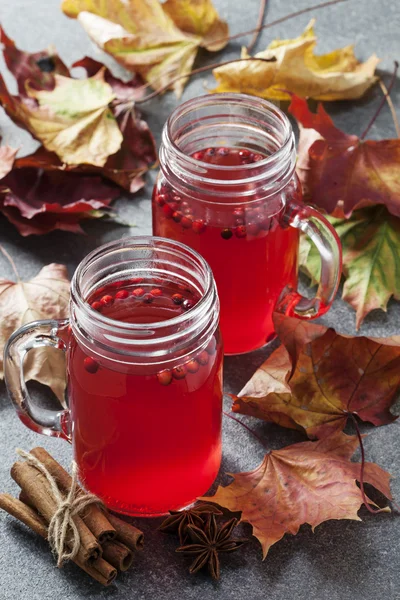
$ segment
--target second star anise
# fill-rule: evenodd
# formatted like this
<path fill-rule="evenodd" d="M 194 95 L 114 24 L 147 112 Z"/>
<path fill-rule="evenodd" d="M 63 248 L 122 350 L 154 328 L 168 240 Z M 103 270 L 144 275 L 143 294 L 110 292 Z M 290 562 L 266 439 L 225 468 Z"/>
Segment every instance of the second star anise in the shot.
<path fill-rule="evenodd" d="M 195 573 L 207 565 L 210 574 L 213 579 L 218 580 L 220 576 L 220 568 L 219 553 L 226 552 L 232 552 L 238 549 L 249 540 L 245 539 L 232 539 L 231 536 L 233 530 L 237 524 L 237 519 L 233 518 L 225 523 L 220 527 L 218 527 L 214 514 L 210 514 L 203 530 L 195 525 L 187 525 L 187 532 L 192 543 L 180 547 L 175 551 L 196 557 L 189 569 L 190 573 Z"/>

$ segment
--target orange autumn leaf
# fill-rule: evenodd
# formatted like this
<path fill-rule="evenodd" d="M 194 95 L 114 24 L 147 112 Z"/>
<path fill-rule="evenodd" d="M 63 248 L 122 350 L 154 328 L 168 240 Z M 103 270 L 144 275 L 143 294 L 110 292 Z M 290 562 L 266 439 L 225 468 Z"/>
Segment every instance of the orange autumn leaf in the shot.
<path fill-rule="evenodd" d="M 226 487 L 219 486 L 214 496 L 199 498 L 202 500 L 211 501 L 233 512 L 241 512 L 241 521 L 248 522 L 253 528 L 253 535 L 260 541 L 265 558 L 271 546 L 280 540 L 287 532 L 296 536 L 302 524 L 309 524 L 313 529 L 327 520 L 336 519 L 361 520 L 357 513 L 363 503 L 362 492 L 355 482 L 360 480 L 360 463 L 351 462 L 350 458 L 358 447 L 357 437 L 339 433 L 321 440 L 302 442 L 266 454 L 261 464 L 253 471 L 231 475 L 235 480 Z M 390 475 L 375 463 L 365 463 L 364 480 L 372 485 L 390 499 L 392 498 L 389 485 Z M 367 498 L 368 503 L 374 503 Z"/>
<path fill-rule="evenodd" d="M 344 429 L 348 419 L 354 416 L 377 425 L 387 424 L 397 419 L 389 411 L 400 384 L 400 348 L 392 338 L 386 340 L 361 337 L 341 336 L 332 329 L 280 316 L 275 323 L 276 331 L 283 344 L 269 356 L 234 400 L 233 410 L 285 426 L 304 430 L 309 437 L 321 438 Z"/>
<path fill-rule="evenodd" d="M 399 175 L 400 153 L 400 139 L 390 139 L 378 141 L 360 139 L 355 135 L 349 135 L 335 127 L 332 120 L 320 104 L 316 114 L 310 111 L 306 101 L 294 95 L 289 110 L 299 123 L 300 128 L 299 154 L 297 171 L 308 199 L 314 204 L 331 214 L 341 203 L 345 217 L 349 217 L 354 209 L 375 204 L 384 204 L 393 215 L 400 216 L 400 180 Z"/>
<path fill-rule="evenodd" d="M 212 72 L 219 85 L 212 92 L 227 92 L 246 93 L 277 101 L 290 99 L 289 92 L 294 93 L 304 98 L 309 97 L 326 101 L 358 99 L 376 82 L 375 69 L 380 60 L 373 54 L 365 63 L 360 63 L 355 56 L 352 44 L 323 55 L 314 54 L 317 38 L 314 32 L 314 20 L 312 20 L 301 35 L 294 39 L 278 39 L 271 42 L 265 51 L 258 53 L 253 57 L 264 60 L 236 62 L 216 68 Z M 242 48 L 241 60 L 250 58 L 247 49 Z"/>

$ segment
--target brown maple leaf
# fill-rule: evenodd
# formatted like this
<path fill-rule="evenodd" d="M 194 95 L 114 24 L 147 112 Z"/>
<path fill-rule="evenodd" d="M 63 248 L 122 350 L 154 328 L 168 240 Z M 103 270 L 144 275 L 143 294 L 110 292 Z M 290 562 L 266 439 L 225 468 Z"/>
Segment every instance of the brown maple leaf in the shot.
<path fill-rule="evenodd" d="M 299 154 L 297 170 L 307 197 L 311 202 L 329 213 L 333 213 L 339 204 L 347 218 L 354 209 L 374 204 L 384 204 L 393 215 L 400 216 L 400 179 L 398 175 L 398 167 L 400 160 L 400 139 L 391 139 L 376 141 L 359 139 L 356 135 L 349 135 L 334 126 L 333 122 L 320 103 L 316 115 L 310 111 L 306 101 L 293 95 L 289 110 L 300 124 Z"/>
<path fill-rule="evenodd" d="M 214 496 L 201 498 L 200 500 L 211 501 L 234 512 L 241 511 L 241 521 L 250 523 L 253 528 L 253 535 L 261 542 L 264 559 L 271 546 L 281 539 L 286 533 L 297 534 L 301 525 L 309 524 L 313 529 L 325 521 L 333 519 L 361 520 L 357 513 L 363 502 L 362 492 L 355 482 L 360 480 L 360 464 L 351 462 L 350 458 L 358 447 L 358 438 L 340 433 L 315 442 L 308 441 L 295 444 L 282 449 L 269 452 L 258 467 L 250 472 L 230 474 L 235 480 L 226 487 L 219 486 Z M 365 463 L 364 480 L 372 485 L 388 498 L 392 499 L 389 485 L 390 475 L 374 463 Z M 370 499 L 366 498 L 370 504 L 375 505 Z"/>
<path fill-rule="evenodd" d="M 9 337 L 16 329 L 29 322 L 42 319 L 62 319 L 68 317 L 69 295 L 69 281 L 66 266 L 58 264 L 48 264 L 32 280 L 24 282 L 20 280 L 16 282 L 0 278 L 0 378 L 3 378 L 3 353 L 4 347 Z M 62 403 L 64 397 L 65 383 L 65 361 L 63 352 L 58 352 L 51 348 L 42 347 L 29 352 L 24 363 L 25 381 L 35 380 L 50 387 Z"/>
<path fill-rule="evenodd" d="M 343 336 L 325 327 L 278 316 L 275 321 L 276 332 L 283 343 L 264 363 L 256 372 L 237 397 L 234 398 L 233 411 L 250 415 L 291 428 L 303 429 L 309 437 L 322 437 L 343 430 L 348 419 L 356 417 L 380 426 L 396 420 L 389 410 L 395 399 L 400 383 L 400 349 L 391 338 L 387 340 L 362 337 Z"/>

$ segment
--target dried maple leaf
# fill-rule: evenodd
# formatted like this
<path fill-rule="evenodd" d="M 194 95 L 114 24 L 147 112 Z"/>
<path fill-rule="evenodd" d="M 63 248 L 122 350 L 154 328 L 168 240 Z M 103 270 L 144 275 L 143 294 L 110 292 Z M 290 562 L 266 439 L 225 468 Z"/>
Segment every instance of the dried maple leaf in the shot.
<path fill-rule="evenodd" d="M 374 206 L 354 211 L 350 219 L 329 218 L 341 240 L 343 255 L 343 272 L 345 279 L 342 298 L 356 310 L 356 329 L 360 327 L 366 315 L 373 310 L 378 309 L 386 311 L 389 299 L 393 296 L 396 300 L 400 300 L 399 258 L 400 240 L 400 220 L 389 213 L 384 206 Z M 309 276 L 313 284 L 319 280 L 320 268 L 320 258 L 313 245 L 304 238 L 301 243 L 301 252 L 300 261 L 302 268 Z"/>
<path fill-rule="evenodd" d="M 13 170 L 0 181 L 0 210 L 17 229 L 21 235 L 43 234 L 56 229 L 78 233 L 83 232 L 79 224 L 81 220 L 97 217 L 96 211 L 101 211 L 107 208 L 113 199 L 120 195 L 119 189 L 112 182 L 107 182 L 97 175 L 70 173 L 61 171 L 47 172 L 39 168 L 19 167 L 17 159 Z M 29 161 L 27 157 L 21 161 Z"/>
<path fill-rule="evenodd" d="M 0 278 L 0 378 L 3 378 L 3 352 L 6 342 L 15 329 L 29 322 L 42 319 L 60 319 L 68 317 L 69 293 L 69 283 L 66 266 L 58 264 L 51 264 L 42 268 L 40 272 L 30 281 L 24 282 L 20 280 L 16 282 Z M 58 352 L 50 348 L 39 348 L 28 353 L 24 363 L 25 381 L 36 380 L 43 384 L 50 386 L 58 398 L 63 401 L 65 385 L 65 361 L 63 352 Z"/>
<path fill-rule="evenodd" d="M 129 70 L 140 73 L 154 87 L 160 88 L 169 84 L 174 77 L 190 72 L 199 47 L 202 46 L 212 51 L 221 49 L 226 43 L 218 40 L 228 35 L 228 28 L 225 22 L 221 21 L 210 0 L 169 0 L 163 5 L 157 0 L 110 0 L 106 2 L 99 0 L 63 0 L 62 9 L 69 17 L 77 18 L 92 40 Z M 179 96 L 188 78 L 183 77 L 171 85 Z"/>
<path fill-rule="evenodd" d="M 20 95 L 12 97 L 0 75 L 0 102 L 13 120 L 43 142 L 47 149 L 41 148 L 29 157 L 25 157 L 20 165 L 53 170 L 98 173 L 114 181 L 132 193 L 144 186 L 142 176 L 156 159 L 155 143 L 147 124 L 135 107 L 135 101 L 144 95 L 141 79 L 135 76 L 130 82 L 124 82 L 115 77 L 102 64 L 87 57 L 75 63 L 72 67 L 83 67 L 89 75 L 87 79 L 74 79 L 54 51 L 31 54 L 18 50 L 0 27 L 0 37 L 4 44 L 3 52 L 6 63 L 17 79 Z"/>
<path fill-rule="evenodd" d="M 0 181 L 4 177 L 11 171 L 18 149 L 14 149 L 8 146 L 0 146 Z M 0 190 L 1 188 L 1 182 L 0 184 Z M 0 140 L 1 142 L 1 137 Z"/>
<path fill-rule="evenodd" d="M 289 110 L 298 121 L 301 127 L 299 147 L 298 173 L 307 197 L 312 203 L 322 208 L 329 213 L 333 213 L 339 204 L 342 208 L 345 216 L 350 216 L 354 209 L 373 204 L 384 204 L 393 215 L 400 216 L 400 180 L 398 176 L 398 167 L 400 160 L 400 139 L 391 139 L 378 141 L 362 140 L 354 135 L 349 135 L 335 127 L 322 105 L 318 106 L 316 115 L 309 110 L 306 101 L 294 96 L 290 105 Z"/>
<path fill-rule="evenodd" d="M 353 46 L 348 46 L 321 56 L 314 55 L 313 51 L 317 42 L 313 27 L 315 20 L 312 20 L 299 38 L 273 41 L 265 51 L 256 54 L 254 58 L 262 58 L 271 62 L 252 61 L 246 62 L 236 62 L 214 69 L 213 74 L 219 85 L 212 92 L 230 92 L 247 93 L 273 100 L 288 100 L 290 96 L 285 89 L 302 97 L 310 97 L 322 100 L 332 100 L 355 99 L 361 97 L 369 87 L 377 81 L 374 73 L 379 60 L 374 54 L 364 63 L 358 62 L 353 51 Z M 246 49 L 242 49 L 242 59 L 250 57 Z"/>
<path fill-rule="evenodd" d="M 363 502 L 361 491 L 356 482 L 360 477 L 360 464 L 349 462 L 358 445 L 357 437 L 340 433 L 316 442 L 302 442 L 266 454 L 261 464 L 254 470 L 246 473 L 230 474 L 235 480 L 226 487 L 219 487 L 214 497 L 205 497 L 201 500 L 211 501 L 234 512 L 241 511 L 241 520 L 250 523 L 253 528 L 253 535 L 261 542 L 264 559 L 271 546 L 281 539 L 286 533 L 297 534 L 301 525 L 309 524 L 313 529 L 325 521 L 333 519 L 361 520 L 358 515 L 358 511 Z M 390 475 L 374 463 L 365 463 L 364 480 L 371 484 L 388 498 L 392 498 L 389 485 Z M 368 503 L 374 503 L 367 498 Z"/>
<path fill-rule="evenodd" d="M 288 427 L 303 429 L 308 436 L 320 438 L 343 429 L 348 419 L 356 417 L 379 426 L 396 420 L 389 410 L 395 399 L 400 383 L 400 348 L 391 340 L 343 336 L 338 334 L 332 329 L 299 321 L 295 319 L 278 317 L 275 321 L 276 332 L 283 343 L 259 368 L 234 401 L 233 411 L 250 415 Z"/>

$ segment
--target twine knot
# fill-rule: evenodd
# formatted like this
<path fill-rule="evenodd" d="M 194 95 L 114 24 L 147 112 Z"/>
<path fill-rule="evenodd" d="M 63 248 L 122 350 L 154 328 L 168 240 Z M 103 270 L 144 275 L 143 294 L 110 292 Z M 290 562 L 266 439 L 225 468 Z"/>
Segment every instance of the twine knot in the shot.
<path fill-rule="evenodd" d="M 102 501 L 98 497 L 93 494 L 77 494 L 78 490 L 77 475 L 78 471 L 76 462 L 72 460 L 71 474 L 72 480 L 70 489 L 66 497 L 63 496 L 59 489 L 55 479 L 41 461 L 37 459 L 34 455 L 21 449 L 16 450 L 18 455 L 25 459 L 27 463 L 34 467 L 45 476 L 50 486 L 51 492 L 57 505 L 57 508 L 48 525 L 48 541 L 52 551 L 57 559 L 57 566 L 62 567 L 64 563 L 75 558 L 78 553 L 81 541 L 78 529 L 74 521 L 73 517 L 82 513 L 87 506 L 95 503 L 103 506 Z"/>

